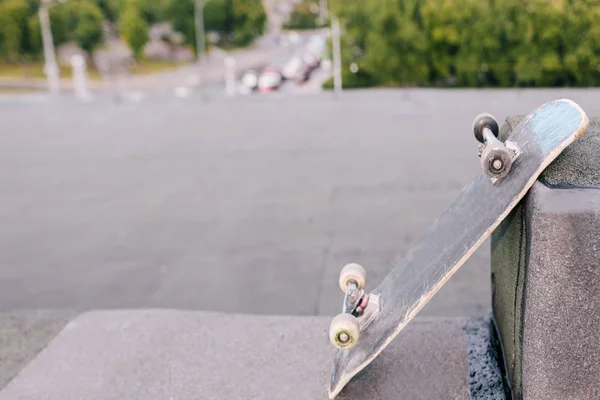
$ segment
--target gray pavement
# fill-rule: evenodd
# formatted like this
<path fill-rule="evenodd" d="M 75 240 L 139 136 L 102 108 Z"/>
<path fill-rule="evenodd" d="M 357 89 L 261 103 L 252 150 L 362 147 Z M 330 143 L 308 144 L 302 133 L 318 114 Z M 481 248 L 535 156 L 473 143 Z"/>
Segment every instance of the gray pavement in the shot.
<path fill-rule="evenodd" d="M 470 130 L 471 118 L 480 111 L 491 111 L 500 118 L 525 112 L 548 100 L 566 96 L 580 102 L 589 115 L 598 115 L 597 90 L 550 91 L 384 90 L 348 93 L 338 102 L 327 95 L 291 97 L 279 95 L 205 103 L 195 99 L 149 98 L 140 103 L 61 103 L 3 104 L 0 113 L 3 123 L 0 145 L 4 167 L 0 174 L 0 310 L 31 309 L 84 309 L 138 307 L 166 307 L 274 314 L 336 314 L 341 298 L 336 281 L 341 265 L 352 260 L 366 265 L 372 286 L 378 283 L 434 219 L 440 214 L 478 171 L 477 147 Z M 489 251 L 487 243 L 422 312 L 426 315 L 481 315 L 489 312 Z"/>
<path fill-rule="evenodd" d="M 78 314 L 67 310 L 32 310 L 30 311 L 17 311 L 0 313 L 0 389 L 6 385 L 11 379 L 19 373 L 21 369 L 43 349 L 51 339 L 55 337 L 69 320 Z"/>
<path fill-rule="evenodd" d="M 298 399 L 327 399 L 328 380 L 335 351 L 327 339 L 328 317 L 249 316 L 173 310 L 123 310 L 93 312 L 82 315 L 71 322 L 44 351 L 26 367 L 3 391 L 0 387 L 0 400 L 114 400 L 215 399 L 226 398 L 243 400 Z M 469 344 L 468 327 L 486 328 L 485 321 L 460 318 L 417 318 L 386 350 L 382 355 L 340 394 L 339 400 L 366 399 L 379 400 L 397 398 L 398 392 L 406 399 L 427 399 L 470 400 L 468 353 L 478 348 Z"/>
<path fill-rule="evenodd" d="M 473 116 L 482 111 L 492 112 L 501 120 L 510 115 L 525 113 L 546 101 L 566 97 L 577 101 L 590 116 L 600 115 L 599 90 L 376 90 L 345 93 L 337 102 L 329 93 L 292 97 L 281 93 L 204 102 L 195 97 L 147 96 L 140 102 L 113 102 L 109 97 L 98 97 L 94 103 L 80 104 L 68 98 L 53 103 L 41 95 L 0 102 L 2 167 L 0 175 L 0 387 L 11 378 L 80 310 L 106 308 L 177 308 L 265 314 L 337 314 L 341 300 L 336 277 L 344 262 L 362 262 L 369 271 L 370 286 L 378 283 L 410 246 L 480 169 L 470 126 Z M 420 315 L 440 316 L 483 315 L 490 311 L 489 248 L 487 242 L 436 296 Z"/>

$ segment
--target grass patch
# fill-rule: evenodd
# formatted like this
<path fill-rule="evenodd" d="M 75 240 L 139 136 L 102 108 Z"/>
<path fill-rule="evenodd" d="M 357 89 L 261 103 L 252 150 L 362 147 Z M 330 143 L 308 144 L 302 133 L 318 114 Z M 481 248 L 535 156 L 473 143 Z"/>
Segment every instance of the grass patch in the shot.
<path fill-rule="evenodd" d="M 135 66 L 132 70 L 132 74 L 141 75 L 156 73 L 165 71 L 183 66 L 187 64 L 187 63 L 177 61 L 159 60 L 142 60 L 137 62 Z"/>
<path fill-rule="evenodd" d="M 44 93 L 44 91 L 34 89 L 22 88 L 6 88 L 0 87 L 0 95 L 14 95 L 25 94 L 40 93 Z"/>
<path fill-rule="evenodd" d="M 42 62 L 34 62 L 23 64 L 15 64 L 0 62 L 0 78 L 29 79 L 45 79 L 44 66 Z M 143 75 L 161 72 L 183 66 L 187 63 L 173 61 L 155 60 L 142 60 L 134 65 L 134 68 L 130 71 L 135 75 Z M 61 65 L 59 68 L 61 78 L 72 79 L 72 68 L 69 66 Z M 98 70 L 88 65 L 88 78 L 91 80 L 100 80 L 101 76 Z"/>
<path fill-rule="evenodd" d="M 45 79 L 46 75 L 44 73 L 44 64 L 41 62 L 31 62 L 33 63 L 18 64 L 0 63 L 0 77 L 4 78 L 27 79 Z M 59 68 L 61 78 L 72 78 L 72 67 L 61 65 Z M 98 71 L 92 68 L 88 67 L 88 77 L 91 79 L 101 79 Z"/>

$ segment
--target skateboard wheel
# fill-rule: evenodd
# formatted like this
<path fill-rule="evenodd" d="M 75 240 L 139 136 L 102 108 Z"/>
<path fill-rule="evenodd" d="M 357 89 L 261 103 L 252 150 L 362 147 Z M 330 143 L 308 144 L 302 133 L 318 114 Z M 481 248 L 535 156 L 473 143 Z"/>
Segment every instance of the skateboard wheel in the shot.
<path fill-rule="evenodd" d="M 350 349 L 357 343 L 360 333 L 360 326 L 357 318 L 352 315 L 347 313 L 339 314 L 332 320 L 330 327 L 329 334 L 331 343 L 336 347 L 340 349 Z"/>
<path fill-rule="evenodd" d="M 475 136 L 478 141 L 482 143 L 484 142 L 483 129 L 487 127 L 491 130 L 495 137 L 498 137 L 499 133 L 499 127 L 495 117 L 488 113 L 482 113 L 477 115 L 473 121 L 473 128 Z"/>
<path fill-rule="evenodd" d="M 340 272 L 339 283 L 341 290 L 345 293 L 349 284 L 353 281 L 356 283 L 358 290 L 362 290 L 366 284 L 366 272 L 364 268 L 360 265 L 355 263 L 351 263 L 344 266 Z"/>

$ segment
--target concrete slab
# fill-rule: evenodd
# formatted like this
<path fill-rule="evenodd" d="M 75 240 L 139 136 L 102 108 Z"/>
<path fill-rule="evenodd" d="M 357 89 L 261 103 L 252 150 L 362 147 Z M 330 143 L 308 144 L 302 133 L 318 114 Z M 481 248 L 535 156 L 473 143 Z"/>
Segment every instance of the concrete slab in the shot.
<path fill-rule="evenodd" d="M 236 315 L 190 311 L 149 310 L 145 311 L 100 311 L 86 313 L 71 321 L 55 339 L 0 392 L 0 400 L 39 400 L 206 399 L 221 398 L 244 399 L 325 399 L 334 350 L 328 342 L 327 331 L 330 319 L 325 317 L 299 317 Z M 338 399 L 455 399 L 466 400 L 470 398 L 467 329 L 468 319 L 418 318 L 360 375 L 342 393 Z"/>
<path fill-rule="evenodd" d="M 338 310 L 337 272 L 345 261 L 365 262 L 374 285 L 393 267 L 393 258 L 401 256 L 480 169 L 470 126 L 473 116 L 487 110 L 499 119 L 526 112 L 549 100 L 564 96 L 579 102 L 589 115 L 600 115 L 599 90 L 388 90 L 348 91 L 336 102 L 329 96 L 257 96 L 204 103 L 197 98 L 181 99 L 149 95 L 141 103 L 113 103 L 104 98 L 88 105 L 65 101 L 1 103 L 0 154 L 4 166 L 0 176 L 0 310 L 49 308 L 86 309 L 168 307 L 276 314 L 330 314 Z M 422 312 L 432 315 L 486 315 L 489 311 L 488 259 L 484 252 L 463 268 Z M 213 289 L 228 292 L 229 296 L 202 296 Z"/>
<path fill-rule="evenodd" d="M 0 310 L 51 308 L 75 309 L 168 307 L 276 314 L 330 314 L 338 310 L 337 272 L 344 262 L 359 261 L 367 266 L 374 285 L 393 267 L 393 260 L 404 253 L 479 170 L 470 126 L 473 116 L 486 109 L 500 119 L 529 111 L 544 102 L 565 96 L 579 102 L 589 115 L 600 115 L 599 90 L 407 90 L 348 91 L 336 102 L 329 96 L 263 96 L 206 103 L 193 98 L 184 100 L 149 95 L 143 102 L 114 104 L 105 99 L 89 104 L 70 102 L 1 102 L 0 154 L 5 166 L 0 173 Z M 489 270 L 487 250 L 467 263 L 422 313 L 432 315 L 486 315 L 490 310 Z M 239 295 L 220 297 L 202 295 L 222 285 L 220 291 L 239 291 Z M 253 304 L 275 295 L 277 300 L 259 309 Z"/>
<path fill-rule="evenodd" d="M 392 259 L 403 254 L 479 169 L 474 142 L 468 130 L 473 115 L 480 111 L 481 99 L 473 101 L 479 92 L 457 92 L 445 111 L 435 99 L 441 92 L 413 92 L 406 97 L 371 91 L 334 102 L 330 97 L 277 98 L 267 96 L 208 103 L 151 97 L 141 103 L 68 103 L 4 105 L 0 111 L 4 133 L 0 138 L 1 157 L 6 166 L 0 173 L 0 248 L 0 310 L 48 308 L 90 309 L 163 307 L 272 314 L 333 314 L 340 302 L 336 275 L 345 261 L 365 262 L 374 285 L 393 267 Z M 423 311 L 432 315 L 486 315 L 489 311 L 489 284 L 480 284 L 488 275 L 486 258 L 464 268 L 471 272 L 453 279 L 438 303 Z M 439 144 L 432 150 L 432 137 Z"/>
<path fill-rule="evenodd" d="M 39 310 L 35 311 L 15 311 L 7 313 L 0 313 L 0 389 L 4 387 L 8 382 L 20 372 L 22 368 L 42 350 L 63 328 L 76 314 L 68 311 L 46 310 Z"/>

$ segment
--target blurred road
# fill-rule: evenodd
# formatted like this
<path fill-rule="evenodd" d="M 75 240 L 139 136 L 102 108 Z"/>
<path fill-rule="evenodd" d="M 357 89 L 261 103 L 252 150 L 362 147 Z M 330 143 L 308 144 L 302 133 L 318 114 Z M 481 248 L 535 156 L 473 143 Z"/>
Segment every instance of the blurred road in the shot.
<path fill-rule="evenodd" d="M 161 92 L 168 91 L 178 87 L 189 87 L 193 89 L 200 82 L 206 87 L 220 86 L 220 91 L 224 91 L 223 84 L 225 77 L 225 58 L 230 57 L 235 60 L 235 69 L 238 79 L 246 71 L 252 69 L 260 69 L 268 65 L 281 69 L 286 62 L 301 48 L 303 40 L 313 35 L 325 35 L 325 31 L 320 30 L 296 32 L 300 44 L 289 43 L 287 32 L 272 31 L 266 34 L 249 47 L 232 51 L 225 51 L 218 48 L 213 48 L 210 54 L 201 65 L 192 64 L 176 69 L 153 74 L 122 77 L 114 85 L 117 90 Z M 323 78 L 317 82 L 319 88 Z"/>
<path fill-rule="evenodd" d="M 509 115 L 526 113 L 548 100 L 567 97 L 579 102 L 589 115 L 600 115 L 600 90 L 380 90 L 347 92 L 336 102 L 329 94 L 288 97 L 285 93 L 201 102 L 197 97 L 150 96 L 139 102 L 114 102 L 104 99 L 82 105 L 66 98 L 54 104 L 41 98 L 1 103 L 0 242 L 0 311 L 31 309 L 78 309 L 148 307 L 169 307 L 272 314 L 337 314 L 342 299 L 336 281 L 342 264 L 353 261 L 366 265 L 371 285 L 376 285 L 478 171 L 477 146 L 469 126 L 475 114 L 487 110 L 502 119 Z M 422 312 L 428 315 L 480 315 L 489 312 L 489 249 L 486 243 Z"/>

